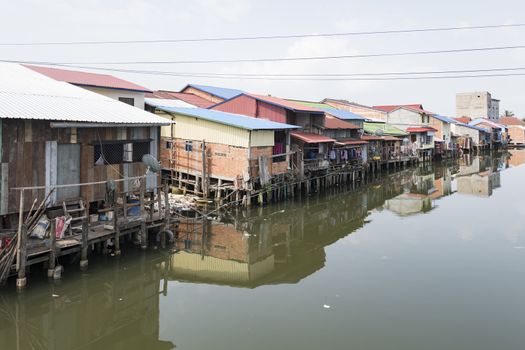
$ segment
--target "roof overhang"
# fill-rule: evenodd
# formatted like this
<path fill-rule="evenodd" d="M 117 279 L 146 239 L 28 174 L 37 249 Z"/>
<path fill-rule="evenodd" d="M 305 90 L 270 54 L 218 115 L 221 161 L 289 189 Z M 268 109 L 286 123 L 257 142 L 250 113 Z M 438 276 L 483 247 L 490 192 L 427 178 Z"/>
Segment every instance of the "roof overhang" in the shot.
<path fill-rule="evenodd" d="M 51 122 L 49 127 L 58 129 L 63 128 L 105 128 L 128 127 L 154 127 L 167 126 L 176 122 L 165 119 L 167 121 L 161 124 L 159 123 L 89 123 L 67 122 Z"/>

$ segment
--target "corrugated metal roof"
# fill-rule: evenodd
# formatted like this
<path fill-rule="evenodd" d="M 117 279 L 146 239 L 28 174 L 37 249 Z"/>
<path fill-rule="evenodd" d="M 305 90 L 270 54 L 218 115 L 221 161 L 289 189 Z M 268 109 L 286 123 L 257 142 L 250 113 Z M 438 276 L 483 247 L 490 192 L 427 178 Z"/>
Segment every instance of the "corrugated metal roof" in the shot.
<path fill-rule="evenodd" d="M 433 132 L 437 131 L 436 129 L 429 127 L 410 127 L 406 129 L 407 132 L 412 133 L 417 133 L 433 131 Z"/>
<path fill-rule="evenodd" d="M 466 127 L 480 131 L 485 132 L 489 132 L 489 131 L 483 128 L 473 125 L 471 125 L 457 121 L 457 125 Z"/>
<path fill-rule="evenodd" d="M 521 125 L 521 126 L 525 125 L 525 122 L 515 117 L 500 117 L 499 122 L 500 124 L 507 125 Z"/>
<path fill-rule="evenodd" d="M 204 85 L 194 84 L 189 84 L 180 91 L 183 93 L 186 88 L 191 87 L 205 92 L 220 98 L 229 99 L 244 93 L 242 90 L 220 87 Z"/>
<path fill-rule="evenodd" d="M 391 112 L 398 109 L 403 108 L 414 111 L 419 113 L 432 114 L 434 114 L 432 112 L 428 111 L 423 108 L 422 104 L 407 104 L 403 105 L 389 105 L 377 106 L 373 106 L 374 109 L 377 109 L 386 112 Z"/>
<path fill-rule="evenodd" d="M 378 131 L 376 130 L 381 130 L 383 134 L 388 135 L 404 136 L 408 135 L 408 133 L 402 130 L 391 125 L 387 124 L 383 122 L 365 122 L 364 125 L 364 132 L 370 134 L 374 134 Z"/>
<path fill-rule="evenodd" d="M 435 114 L 431 116 L 441 121 L 446 123 L 453 124 L 457 123 L 457 121 L 451 118 L 450 118 L 443 116 Z"/>
<path fill-rule="evenodd" d="M 236 127 L 249 130 L 269 130 L 292 129 L 297 129 L 301 128 L 297 126 L 260 119 L 237 114 L 223 112 L 215 110 L 196 108 L 159 107 L 159 109 L 169 112 L 171 112 L 202 119 Z"/>
<path fill-rule="evenodd" d="M 192 105 L 181 100 L 175 99 L 152 98 L 151 98 L 146 97 L 144 102 L 148 105 L 155 107 L 170 107 L 191 108 L 197 108 L 196 106 Z"/>
<path fill-rule="evenodd" d="M 154 98 L 173 99 L 177 99 L 185 102 L 200 108 L 207 108 L 216 104 L 212 102 L 194 94 L 162 90 L 158 90 L 151 93 L 147 93 L 145 97 Z"/>
<path fill-rule="evenodd" d="M 292 111 L 297 112 L 314 113 L 319 114 L 324 112 L 320 109 L 313 107 L 306 106 L 300 103 L 295 102 L 272 96 L 261 95 L 255 94 L 244 94 L 250 96 L 258 100 L 266 102 L 270 104 L 279 106 Z"/>
<path fill-rule="evenodd" d="M 313 102 L 305 101 L 294 101 L 297 103 L 302 104 L 306 106 L 313 107 L 318 109 L 324 111 L 329 114 L 343 120 L 366 120 L 366 118 L 362 116 L 352 112 L 348 111 L 340 110 L 326 104 L 322 103 Z"/>
<path fill-rule="evenodd" d="M 77 71 L 62 69 L 27 65 L 23 65 L 26 67 L 55 80 L 62 81 L 77 85 L 78 85 L 126 90 L 145 92 L 150 92 L 150 90 L 144 87 L 122 79 L 110 75 Z"/>
<path fill-rule="evenodd" d="M 336 143 L 340 145 L 359 145 L 368 144 L 368 142 L 364 140 L 353 140 L 347 139 L 349 140 L 338 140 Z"/>
<path fill-rule="evenodd" d="M 18 64 L 8 63 L 0 63 L 0 118 L 28 119 L 58 121 L 122 124 L 169 125 L 170 121 L 140 109 L 65 82 L 57 81 Z"/>
<path fill-rule="evenodd" d="M 306 143 L 328 143 L 337 142 L 334 139 L 327 137 L 323 135 L 315 134 L 300 132 L 290 132 L 291 136 L 299 139 Z"/>
<path fill-rule="evenodd" d="M 326 116 L 325 119 L 325 125 L 324 125 L 326 129 L 359 129 L 359 127 L 349 122 L 330 116 Z"/>

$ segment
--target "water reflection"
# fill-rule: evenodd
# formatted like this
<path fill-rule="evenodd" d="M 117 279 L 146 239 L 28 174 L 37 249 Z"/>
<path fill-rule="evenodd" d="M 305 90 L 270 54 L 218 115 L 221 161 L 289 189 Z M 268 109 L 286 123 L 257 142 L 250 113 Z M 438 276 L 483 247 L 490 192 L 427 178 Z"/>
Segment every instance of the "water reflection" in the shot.
<path fill-rule="evenodd" d="M 63 283 L 33 283 L 30 289 L 18 295 L 14 293 L 5 293 L 0 296 L 0 336 L 2 349 L 159 349 L 171 349 L 175 347 L 172 342 L 159 340 L 159 295 L 166 291 L 165 283 L 159 288 L 165 265 L 159 257 L 149 257 L 144 254 L 134 254 L 117 261 L 112 258 L 113 265 L 101 264 L 88 274 L 79 277 L 75 271 L 68 275 Z"/>
<path fill-rule="evenodd" d="M 444 239 L 440 244 L 449 246 L 442 250 L 426 249 L 434 243 L 429 237 L 443 237 L 436 231 L 444 215 L 448 219 L 451 214 L 435 209 L 447 207 L 444 202 L 459 193 L 489 196 L 501 186 L 500 172 L 505 167 L 523 165 L 525 150 L 518 150 L 499 157 L 466 157 L 447 166 L 426 166 L 385 175 L 355 190 L 341 188 L 322 195 L 314 195 L 275 205 L 228 212 L 203 226 L 201 221 L 181 224 L 175 253 L 143 252 L 128 253 L 118 259 L 104 258 L 91 260 L 89 273 L 79 277 L 74 267 L 66 267 L 65 279 L 59 284 L 46 281 L 35 282 L 22 294 L 11 293 L 12 288 L 2 291 L 0 298 L 0 335 L 3 349 L 172 349 L 180 341 L 181 348 L 205 348 L 242 348 L 256 339 L 262 342 L 263 334 L 271 333 L 282 341 L 281 348 L 322 348 L 317 340 L 347 342 L 377 330 L 387 334 L 399 327 L 400 332 L 429 321 L 410 305 L 418 300 L 429 307 L 429 314 L 438 315 L 442 308 L 431 309 L 427 299 L 440 300 L 443 296 L 414 282 L 431 275 L 425 283 L 448 281 L 450 271 L 462 266 L 465 254 L 473 254 L 473 250 L 458 250 L 464 246 Z M 498 238 L 492 231 L 473 230 L 471 221 L 456 218 L 454 234 L 466 237 Z M 233 311 L 235 302 L 222 307 L 207 300 L 221 301 L 229 297 L 243 299 L 244 304 L 280 305 L 272 312 L 255 307 L 249 312 Z M 412 293 L 396 316 L 411 315 L 401 324 L 385 318 L 383 312 L 396 307 L 390 298 L 400 298 L 404 293 Z M 328 340 L 318 333 L 316 337 L 302 331 L 304 324 L 292 318 L 307 318 L 312 333 L 328 321 L 330 331 L 339 336 Z M 521 224 L 507 226 L 504 235 L 513 238 L 514 254 L 520 253 Z M 362 233 L 351 237 L 369 241 L 368 250 L 350 250 L 343 239 L 357 231 Z M 344 312 L 338 314 L 335 307 L 330 310 L 331 314 L 321 314 L 309 304 L 312 300 L 319 304 L 339 302 Z M 294 333 L 305 339 L 301 346 L 294 346 L 297 337 L 288 337 L 282 329 L 296 322 L 301 325 Z M 346 294 L 355 296 L 328 302 L 316 299 L 328 286 L 332 295 Z M 470 300 L 451 286 L 451 299 L 441 299 L 442 305 L 461 299 L 465 302 Z M 495 267 L 491 264 L 478 272 L 464 266 L 471 279 L 477 276 L 484 282 L 487 269 Z M 416 262 L 434 270 L 432 274 L 412 268 L 414 260 L 403 260 L 412 254 Z M 387 340 L 401 339 L 393 334 L 376 340 L 385 339 L 385 346 L 369 347 L 355 340 L 358 348 L 386 348 Z M 323 275 L 328 269 L 331 273 L 310 283 L 304 289 L 306 277 Z M 382 253 L 402 241 L 410 242 L 401 250 Z M 228 326 L 242 328 L 235 339 L 229 338 Z M 486 201 L 470 196 L 461 199 L 470 205 Z M 344 325 L 349 323 L 358 331 L 349 339 Z M 454 261 L 454 269 L 440 269 L 444 260 Z M 237 324 L 241 318 L 252 323 L 259 329 Z M 417 333 L 434 339 L 434 332 L 421 329 Z M 431 324 L 446 327 L 450 315 L 442 315 L 444 323 Z M 430 251 L 447 253 L 429 260 Z M 259 288 L 270 284 L 293 289 Z M 405 225 L 402 230 L 388 230 L 394 225 Z M 455 282 L 461 286 L 464 275 L 459 274 Z M 212 289 L 208 294 L 203 294 L 203 284 Z M 413 243 L 419 240 L 424 242 L 412 251 Z M 405 277 L 396 284 L 392 278 L 401 275 Z M 417 325 L 406 320 L 419 316 Z M 462 313 L 457 313 L 452 319 L 467 317 Z M 350 269 L 349 264 L 354 262 L 363 264 Z M 324 268 L 331 256 L 333 265 Z M 280 312 L 279 307 L 296 309 Z M 361 283 L 349 283 L 349 277 Z M 283 317 L 289 322 L 275 322 Z M 201 324 L 208 331 L 200 333 Z M 472 317 L 472 325 L 480 317 Z M 392 287 L 398 292 L 389 294 Z M 394 253 L 397 260 L 389 260 Z"/>
<path fill-rule="evenodd" d="M 454 194 L 453 181 L 457 182 L 457 193 L 489 194 L 500 185 L 499 172 L 505 163 L 507 154 L 496 159 L 490 156 L 480 157 L 466 157 L 459 162 L 446 166 L 426 165 L 385 176 L 346 195 L 339 191 L 280 204 L 269 207 L 234 211 L 209 223 L 203 231 L 202 222 L 181 224 L 177 247 L 180 251 L 172 255 L 170 277 L 178 281 L 217 284 L 253 288 L 263 285 L 285 283 L 296 283 L 323 267 L 325 262 L 325 247 L 350 234 L 365 225 L 371 210 L 386 209 L 400 216 L 406 216 L 427 213 L 433 209 L 440 198 Z M 466 183 L 475 179 L 476 185 L 469 193 Z M 480 178 L 489 180 L 476 181 Z"/>

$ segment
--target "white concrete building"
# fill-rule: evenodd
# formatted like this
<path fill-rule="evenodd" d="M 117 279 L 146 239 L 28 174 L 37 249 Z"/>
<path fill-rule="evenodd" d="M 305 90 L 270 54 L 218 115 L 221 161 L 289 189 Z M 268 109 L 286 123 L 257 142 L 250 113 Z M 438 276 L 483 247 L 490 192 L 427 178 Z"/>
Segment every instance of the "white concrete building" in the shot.
<path fill-rule="evenodd" d="M 486 118 L 497 122 L 499 119 L 499 100 L 492 98 L 491 94 L 486 91 L 480 92 L 456 93 L 456 117 L 470 117 L 471 119 L 482 118 Z"/>

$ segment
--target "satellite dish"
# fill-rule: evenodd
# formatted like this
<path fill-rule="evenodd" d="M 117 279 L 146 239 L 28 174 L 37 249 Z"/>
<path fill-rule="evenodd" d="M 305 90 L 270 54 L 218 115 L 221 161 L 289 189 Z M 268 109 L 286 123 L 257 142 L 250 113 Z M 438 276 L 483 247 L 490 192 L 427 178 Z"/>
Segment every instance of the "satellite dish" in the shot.
<path fill-rule="evenodd" d="M 375 135 L 378 136 L 383 136 L 384 134 L 384 133 L 383 129 L 376 129 L 375 131 Z"/>
<path fill-rule="evenodd" d="M 146 174 L 149 171 L 152 171 L 154 173 L 159 173 L 161 170 L 161 165 L 159 161 L 153 156 L 150 154 L 145 154 L 142 158 L 143 165 L 144 164 L 147 168 Z"/>

